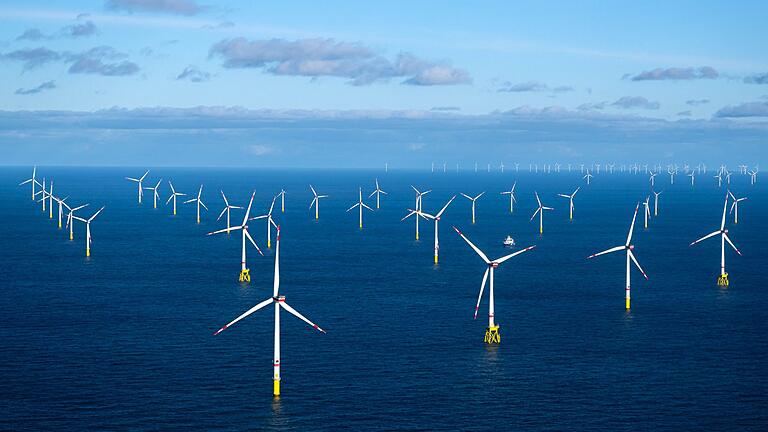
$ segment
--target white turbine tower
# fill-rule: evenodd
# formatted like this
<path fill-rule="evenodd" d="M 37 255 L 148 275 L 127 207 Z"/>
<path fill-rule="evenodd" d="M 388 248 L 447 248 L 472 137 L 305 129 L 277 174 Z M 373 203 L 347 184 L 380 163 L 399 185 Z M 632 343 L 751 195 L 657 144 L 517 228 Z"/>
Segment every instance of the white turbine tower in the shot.
<path fill-rule="evenodd" d="M 650 206 L 649 204 L 650 196 L 647 196 L 646 200 L 643 202 L 644 210 L 644 229 L 648 230 L 648 222 L 650 215 Z"/>
<path fill-rule="evenodd" d="M 151 190 L 153 193 L 153 208 L 157 209 L 157 200 L 159 199 L 159 195 L 158 190 L 160 185 L 162 181 L 162 177 L 156 184 L 154 187 L 144 187 L 143 189 L 147 190 Z"/>
<path fill-rule="evenodd" d="M 217 219 L 217 221 L 221 219 L 226 212 L 227 229 L 231 228 L 230 219 L 230 213 L 232 209 L 242 209 L 242 207 L 238 206 L 230 205 L 223 191 L 220 191 L 225 204 L 224 208 L 221 212 Z"/>
<path fill-rule="evenodd" d="M 421 212 L 422 208 L 423 200 L 423 196 L 431 192 L 431 190 L 427 190 L 422 192 L 417 189 L 412 185 L 411 186 L 416 193 L 415 210 Z M 419 241 L 419 219 L 417 216 L 416 220 L 415 233 L 415 239 Z"/>
<path fill-rule="evenodd" d="M 489 323 L 485 333 L 484 342 L 490 344 L 500 344 L 500 339 L 499 326 L 495 321 L 494 294 L 494 271 L 500 264 L 513 257 L 535 248 L 535 245 L 520 250 L 492 261 L 460 231 L 455 226 L 454 229 L 484 261 L 488 266 L 483 277 L 474 315 L 475 320 L 476 319 L 485 286 L 487 280 L 490 279 L 489 290 L 489 314 L 488 312 Z"/>
<path fill-rule="evenodd" d="M 577 187 L 575 191 L 571 194 L 570 195 L 564 194 L 557 194 L 561 197 L 569 199 L 569 219 L 572 220 L 573 218 L 573 211 L 574 207 L 573 200 L 577 192 L 579 191 L 580 187 Z"/>
<path fill-rule="evenodd" d="M 172 199 L 173 201 L 173 215 L 177 215 L 177 197 L 182 196 L 186 196 L 186 194 L 175 191 L 174 187 L 171 181 L 168 181 L 172 193 L 166 202 L 166 206 Z"/>
<path fill-rule="evenodd" d="M 374 196 L 375 194 L 376 196 L 376 209 L 380 209 L 380 195 L 382 194 L 387 195 L 387 192 L 381 190 L 379 184 L 378 179 L 375 180 L 375 185 L 376 187 L 374 191 L 369 195 L 369 198 Z"/>
<path fill-rule="evenodd" d="M 262 252 L 249 233 L 247 224 L 255 193 L 255 190 L 252 194 L 241 225 L 232 227 L 228 226 L 228 228 L 208 233 L 208 236 L 220 233 L 226 233 L 228 234 L 233 231 L 242 230 L 241 268 L 239 279 L 240 282 L 250 282 L 251 279 L 249 271 L 246 264 L 246 239 L 250 241 L 259 253 L 263 256 Z"/>
<path fill-rule="evenodd" d="M 640 266 L 633 253 L 634 247 L 631 243 L 634 225 L 639 207 L 637 203 L 627 237 L 626 243 L 621 246 L 617 246 L 589 256 L 588 259 L 601 255 L 614 252 L 622 251 L 626 251 L 626 287 L 625 291 L 626 309 L 629 310 L 630 308 L 631 275 L 630 270 L 630 260 L 633 262 L 647 280 L 648 278 L 646 274 Z"/>
<path fill-rule="evenodd" d="M 69 197 L 62 198 L 64 199 L 55 197 L 54 198 L 58 204 L 58 228 L 61 229 L 62 227 L 63 207 L 66 206 L 65 202 L 68 198 Z"/>
<path fill-rule="evenodd" d="M 267 229 L 267 244 L 268 248 L 271 248 L 271 228 L 273 225 L 276 229 L 278 226 L 274 221 L 272 215 L 276 199 L 278 195 L 272 198 L 273 199 L 267 214 L 258 216 L 250 219 L 252 220 L 263 219 L 267 219 L 266 227 Z"/>
<path fill-rule="evenodd" d="M 513 184 L 512 188 L 508 191 L 504 191 L 499 194 L 504 195 L 510 195 L 510 213 L 513 213 L 514 208 L 514 204 L 516 200 L 514 193 L 516 185 L 516 180 Z"/>
<path fill-rule="evenodd" d="M 326 333 L 325 331 L 309 320 L 285 302 L 285 296 L 279 295 L 280 278 L 279 269 L 280 228 L 278 226 L 277 233 L 275 259 L 275 270 L 273 288 L 273 296 L 253 307 L 217 331 L 214 335 L 217 335 L 229 327 L 260 309 L 274 303 L 274 351 L 273 368 L 274 372 L 273 379 L 273 395 L 277 398 L 280 394 L 280 383 L 281 379 L 280 364 L 280 309 L 283 309 L 322 333 Z"/>
<path fill-rule="evenodd" d="M 44 212 L 46 209 L 46 201 L 48 192 L 46 190 L 46 180 L 44 176 L 41 187 L 41 190 L 36 192 L 35 195 L 41 195 L 41 199 L 37 201 L 42 203 L 42 211 Z"/>
<path fill-rule="evenodd" d="M 658 216 L 658 208 L 659 194 L 660 196 L 663 192 L 663 190 L 659 192 L 652 191 L 654 195 L 654 217 Z"/>
<path fill-rule="evenodd" d="M 475 224 L 475 218 L 476 202 L 480 197 L 484 195 L 485 192 L 482 192 L 476 196 L 473 197 L 463 193 L 461 193 L 461 195 L 471 201 L 472 205 L 471 207 L 472 213 L 472 224 Z"/>
<path fill-rule="evenodd" d="M 359 201 L 347 210 L 347 213 L 356 207 L 360 208 L 359 209 L 359 228 L 362 229 L 363 227 L 363 208 L 373 211 L 373 209 L 364 203 L 363 203 L 362 199 L 362 195 L 361 188 L 359 188 Z M 418 235 L 417 238 L 418 240 Z"/>
<path fill-rule="evenodd" d="M 694 186 L 695 184 L 695 175 L 694 171 L 692 171 L 686 176 L 690 177 L 691 181 L 691 186 Z"/>
<path fill-rule="evenodd" d="M 281 213 L 284 213 L 285 211 L 285 195 L 286 193 L 284 189 L 281 189 L 281 192 L 278 194 L 281 198 Z"/>
<path fill-rule="evenodd" d="M 731 197 L 733 200 L 729 214 L 730 213 L 734 213 L 734 224 L 738 224 L 738 216 L 739 202 L 747 200 L 747 197 L 737 198 L 731 193 L 733 192 L 728 191 L 728 193 Z"/>
<path fill-rule="evenodd" d="M 423 214 L 428 218 L 434 220 L 434 227 L 435 231 L 434 242 L 434 263 L 437 264 L 439 256 L 439 238 L 438 234 L 439 222 L 443 213 L 455 198 L 455 194 L 444 206 L 436 215 L 432 215 L 425 213 Z"/>
<path fill-rule="evenodd" d="M 184 204 L 195 202 L 197 211 L 197 216 L 196 220 L 199 225 L 200 222 L 200 206 L 204 207 L 207 212 L 209 210 L 208 209 L 202 201 L 201 198 L 201 194 L 203 189 L 203 185 L 201 183 L 201 185 L 198 192 L 197 197 L 186 201 L 184 201 Z M 174 207 L 175 205 L 175 199 L 174 201 Z"/>
<path fill-rule="evenodd" d="M 147 170 L 144 175 L 143 175 L 139 178 L 126 177 L 124 178 L 130 181 L 136 182 L 138 186 L 138 203 L 140 204 L 142 203 L 143 191 L 142 183 L 143 181 L 150 171 L 148 170 Z"/>
<path fill-rule="evenodd" d="M 538 214 L 539 214 L 540 218 L 540 234 L 544 233 L 543 232 L 543 211 L 546 210 L 555 210 L 552 208 L 543 206 L 538 195 L 536 191 L 535 190 L 535 194 L 538 204 L 537 210 L 534 212 L 530 220 L 532 221 L 534 217 Z"/>
<path fill-rule="evenodd" d="M 92 241 L 90 226 L 91 223 L 104 208 L 105 207 L 101 207 L 97 212 L 88 219 L 81 218 L 76 216 L 72 216 L 73 219 L 80 220 L 86 224 L 86 257 L 90 257 L 90 248 Z"/>
<path fill-rule="evenodd" d="M 67 218 L 66 226 L 69 230 L 69 237 L 70 241 L 73 240 L 73 222 L 74 212 L 88 206 L 90 204 L 86 204 L 72 208 L 65 203 L 63 203 L 65 207 L 69 210 Z"/>
<path fill-rule="evenodd" d="M 311 184 L 310 183 L 310 188 L 314 196 L 314 197 L 309 207 L 310 211 L 311 210 L 313 205 L 315 206 L 315 219 L 317 220 L 319 217 L 319 200 L 322 198 L 326 198 L 329 196 L 327 195 L 318 195 L 317 193 Z"/>
<path fill-rule="evenodd" d="M 19 183 L 19 186 L 26 185 L 24 184 L 31 183 L 31 198 L 34 202 L 36 196 L 35 187 L 36 185 L 40 186 L 41 185 L 36 179 L 36 166 L 34 166 L 33 169 L 32 177 L 23 181 L 23 182 Z"/>
<path fill-rule="evenodd" d="M 720 275 L 718 278 L 718 286 L 728 286 L 729 284 L 728 274 L 725 270 L 725 245 L 726 241 L 740 256 L 741 252 L 736 247 L 727 235 L 728 231 L 725 227 L 727 206 L 728 202 L 728 195 L 726 193 L 721 222 L 720 229 L 709 234 L 691 243 L 691 246 L 704 240 L 717 235 L 721 235 L 721 270 Z"/>

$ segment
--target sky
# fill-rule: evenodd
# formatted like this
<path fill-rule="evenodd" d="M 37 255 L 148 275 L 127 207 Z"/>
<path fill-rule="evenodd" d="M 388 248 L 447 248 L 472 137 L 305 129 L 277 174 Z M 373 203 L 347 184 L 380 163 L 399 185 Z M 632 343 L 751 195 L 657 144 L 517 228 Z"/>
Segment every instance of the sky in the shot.
<path fill-rule="evenodd" d="M 170 0 L 6 1 L 0 8 L 0 164 L 231 166 L 374 167 L 386 162 L 398 167 L 424 167 L 432 162 L 449 164 L 554 162 L 759 163 L 768 153 L 765 143 L 768 129 L 768 2 L 566 2 L 479 2 L 263 2 L 241 1 Z"/>

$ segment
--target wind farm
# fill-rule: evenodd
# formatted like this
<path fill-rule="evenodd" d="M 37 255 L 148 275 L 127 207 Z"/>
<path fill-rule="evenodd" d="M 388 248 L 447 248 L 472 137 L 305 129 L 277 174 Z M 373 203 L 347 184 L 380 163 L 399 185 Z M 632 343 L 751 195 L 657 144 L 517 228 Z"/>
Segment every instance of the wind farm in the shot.
<path fill-rule="evenodd" d="M 0 231 L 0 339 L 3 347 L 0 430 L 421 431 L 589 430 L 760 431 L 768 429 L 768 343 L 765 339 L 768 190 L 761 171 L 768 153 L 768 67 L 764 53 L 768 4 L 756 2 L 577 3 L 413 3 L 319 4 L 304 1 L 102 0 L 65 2 L 8 0 L 0 9 Z"/>

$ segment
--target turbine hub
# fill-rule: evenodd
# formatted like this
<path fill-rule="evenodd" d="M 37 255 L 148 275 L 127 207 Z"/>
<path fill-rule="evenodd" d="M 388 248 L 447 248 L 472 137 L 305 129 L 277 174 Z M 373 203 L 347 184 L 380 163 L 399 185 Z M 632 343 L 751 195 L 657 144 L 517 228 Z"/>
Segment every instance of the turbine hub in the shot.
<path fill-rule="evenodd" d="M 627 249 L 632 250 L 634 249 L 634 245 L 629 245 L 627 248 Z"/>
<path fill-rule="evenodd" d="M 496 262 L 492 262 L 488 265 L 493 268 L 497 268 L 499 265 L 500 264 Z"/>

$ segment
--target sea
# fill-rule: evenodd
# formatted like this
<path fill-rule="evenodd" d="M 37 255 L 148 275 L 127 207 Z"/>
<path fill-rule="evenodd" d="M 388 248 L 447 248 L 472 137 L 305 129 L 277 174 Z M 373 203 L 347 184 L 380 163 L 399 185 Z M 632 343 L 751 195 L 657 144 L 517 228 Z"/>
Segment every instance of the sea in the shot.
<path fill-rule="evenodd" d="M 29 185 L 17 185 L 31 175 L 32 167 L 0 167 L 0 430 L 289 430 L 293 431 L 464 430 L 588 430 L 592 431 L 681 430 L 768 431 L 768 229 L 768 192 L 760 175 L 753 186 L 747 175 L 735 175 L 719 188 L 711 170 L 697 177 L 694 187 L 685 175 L 655 177 L 660 209 L 645 230 L 641 204 L 633 236 L 634 253 L 649 279 L 632 267 L 632 309 L 625 310 L 625 255 L 618 253 L 587 259 L 589 255 L 624 243 L 636 205 L 651 194 L 647 174 L 599 173 L 588 186 L 578 170 L 549 174 L 507 171 L 327 170 L 186 168 L 151 167 L 143 185 L 152 186 L 162 178 L 158 208 L 153 208 L 151 190 L 138 205 L 136 184 L 124 178 L 142 176 L 144 167 L 37 167 L 37 177 L 54 180 L 54 193 L 72 205 L 90 204 L 76 214 L 85 218 L 105 207 L 92 223 L 91 257 L 85 257 L 85 225 L 76 221 L 72 242 L 67 231 L 31 200 Z M 280 190 L 285 190 L 285 212 L 278 199 L 272 215 L 281 228 L 280 293 L 290 305 L 328 332 L 323 334 L 283 311 L 282 316 L 281 397 L 272 397 L 273 308 L 260 310 L 215 337 L 212 333 L 272 294 L 275 242 L 267 249 L 266 219 L 250 221 L 249 229 L 265 256 L 247 246 L 252 282 L 239 283 L 241 235 L 205 235 L 224 226 L 222 190 L 233 205 L 244 206 L 254 190 L 252 216 L 264 215 Z M 501 264 L 495 271 L 495 314 L 502 338 L 498 347 L 484 344 L 488 306 L 487 287 L 476 320 L 472 318 L 486 264 L 451 228 L 456 226 L 493 260 L 530 245 L 537 247 Z M 689 247 L 691 242 L 719 228 L 727 187 L 740 199 L 738 224 L 727 214 L 728 234 L 742 254 L 725 250 L 730 286 L 719 288 L 720 242 L 716 237 Z M 417 242 L 414 219 L 401 220 L 416 203 L 412 186 L 425 191 L 422 210 L 434 214 L 455 194 L 439 225 L 440 262 L 433 263 L 434 224 L 423 220 Z M 176 217 L 167 203 L 169 180 L 191 199 L 204 184 L 202 221 L 196 224 L 194 204 L 179 204 Z M 357 208 L 359 186 L 369 207 L 376 178 L 384 191 L 378 211 L 365 210 L 363 229 L 359 229 Z M 539 235 L 535 191 L 552 210 L 544 213 L 544 232 Z M 485 193 L 477 202 L 476 224 L 471 222 L 471 204 L 460 195 Z M 310 184 L 322 195 L 319 218 L 315 221 Z M 573 221 L 568 218 L 568 200 L 559 196 L 577 189 Z M 500 195 L 516 182 L 516 205 L 510 214 L 508 195 Z M 507 234 L 516 240 L 516 250 L 502 247 Z M 232 210 L 233 225 L 242 222 L 243 210 Z"/>

